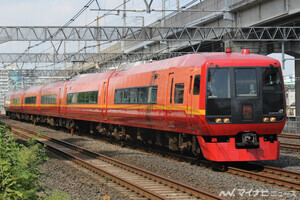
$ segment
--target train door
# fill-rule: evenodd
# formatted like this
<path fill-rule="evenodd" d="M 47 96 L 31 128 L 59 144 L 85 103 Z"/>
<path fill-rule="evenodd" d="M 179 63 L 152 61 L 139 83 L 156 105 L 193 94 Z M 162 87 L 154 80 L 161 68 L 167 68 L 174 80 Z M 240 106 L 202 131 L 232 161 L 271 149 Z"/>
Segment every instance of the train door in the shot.
<path fill-rule="evenodd" d="M 195 129 L 200 127 L 198 127 L 199 123 L 199 120 L 198 120 L 201 113 L 200 108 L 200 86 L 201 76 L 199 71 L 191 71 L 190 76 L 189 88 L 188 95 L 188 106 L 187 104 L 188 110 L 187 115 L 190 128 Z"/>
<path fill-rule="evenodd" d="M 193 86 L 193 70 L 191 70 L 190 73 L 188 85 L 187 103 L 187 110 L 186 108 L 187 118 L 188 124 L 190 128 L 193 126 L 192 120 L 193 108 L 193 90 L 192 92 Z"/>
<path fill-rule="evenodd" d="M 42 93 L 41 95 L 42 91 L 42 88 L 44 87 L 41 87 L 40 90 L 38 90 L 36 97 L 36 99 L 37 111 L 40 116 L 41 113 L 41 97 Z"/>
<path fill-rule="evenodd" d="M 23 114 L 25 107 L 25 94 L 24 91 L 21 95 L 20 102 L 20 110 Z"/>
<path fill-rule="evenodd" d="M 101 98 L 102 96 L 101 100 L 100 105 L 101 103 L 101 111 L 102 119 L 105 121 L 107 121 L 107 93 L 106 95 L 107 91 L 107 82 L 104 82 L 102 86 L 102 90 L 101 94 L 102 92 Z"/>
<path fill-rule="evenodd" d="M 168 77 L 167 86 L 167 92 L 165 94 L 165 116 L 167 124 L 169 128 L 175 128 L 174 122 L 171 118 L 171 115 L 170 110 L 169 110 L 172 105 L 173 101 L 173 97 L 174 73 L 169 73 Z"/>
<path fill-rule="evenodd" d="M 168 83 L 166 97 L 166 120 L 168 124 L 169 128 L 185 128 L 189 126 L 188 123 L 188 118 L 186 113 L 188 102 L 187 94 L 188 84 L 188 80 L 185 79 L 189 76 L 189 72 L 185 73 L 181 73 L 183 72 L 181 71 L 177 73 L 181 75 L 176 76 L 174 73 L 170 73 L 168 79 Z"/>
<path fill-rule="evenodd" d="M 67 99 L 67 89 L 68 83 L 66 83 L 63 88 L 63 89 L 60 90 L 60 94 L 59 98 L 60 100 L 59 99 L 60 106 L 59 104 L 60 109 L 59 110 L 60 116 L 65 117 L 66 117 L 66 113 Z"/>
<path fill-rule="evenodd" d="M 60 110 L 61 110 L 60 106 L 61 104 L 61 100 L 60 95 L 61 97 L 60 93 L 61 95 L 61 88 L 59 88 L 57 96 L 57 102 L 56 100 L 58 107 L 57 105 L 57 110 L 60 115 Z"/>

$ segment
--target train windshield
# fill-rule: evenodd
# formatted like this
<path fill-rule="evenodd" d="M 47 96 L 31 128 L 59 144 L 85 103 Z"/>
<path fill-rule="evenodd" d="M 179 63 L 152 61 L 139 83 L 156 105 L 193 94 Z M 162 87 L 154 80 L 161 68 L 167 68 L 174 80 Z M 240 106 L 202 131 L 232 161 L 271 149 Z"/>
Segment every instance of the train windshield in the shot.
<path fill-rule="evenodd" d="M 257 96 L 257 73 L 255 67 L 253 70 L 253 68 L 251 69 L 235 69 L 235 78 L 236 92 L 236 96 L 239 97 L 250 97 Z"/>
<path fill-rule="evenodd" d="M 231 113 L 231 100 L 230 79 L 230 70 L 227 68 L 210 68 L 208 71 L 207 93 L 207 115 L 230 115 Z"/>
<path fill-rule="evenodd" d="M 262 75 L 262 85 L 263 105 L 263 114 L 280 114 L 284 113 L 284 108 L 283 83 L 280 68 L 268 67 L 270 68 L 264 68 L 263 67 L 261 77 Z"/>
<path fill-rule="evenodd" d="M 276 116 L 281 119 L 279 116 L 283 116 L 285 108 L 284 91 L 282 76 L 280 67 L 231 67 L 225 68 L 222 67 L 208 68 L 207 73 L 206 107 L 206 114 L 208 120 L 214 123 L 216 118 L 220 118 L 220 117 L 232 119 L 231 123 L 242 123 L 244 119 L 242 115 L 244 110 L 248 110 L 255 111 L 248 120 L 252 120 L 255 123 L 262 119 L 261 115 L 268 116 Z"/>

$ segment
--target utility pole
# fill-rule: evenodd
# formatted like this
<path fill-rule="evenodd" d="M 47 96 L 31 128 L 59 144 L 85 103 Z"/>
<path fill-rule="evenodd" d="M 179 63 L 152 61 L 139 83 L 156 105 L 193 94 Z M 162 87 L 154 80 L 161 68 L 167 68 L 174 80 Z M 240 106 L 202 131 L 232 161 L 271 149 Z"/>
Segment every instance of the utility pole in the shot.
<path fill-rule="evenodd" d="M 123 37 L 125 37 L 125 33 L 126 21 L 126 0 L 123 0 L 123 11 L 124 9 L 123 14 L 123 34 L 122 32 Z M 125 41 L 121 41 L 121 51 L 124 52 L 125 46 Z"/>
<path fill-rule="evenodd" d="M 166 17 L 165 9 L 165 5 L 166 1 L 164 0 L 162 0 L 162 19 L 161 24 L 163 28 L 165 25 L 165 15 Z"/>
<path fill-rule="evenodd" d="M 97 52 L 99 55 L 100 51 L 100 42 L 101 41 L 97 40 Z M 100 20 L 99 16 L 97 16 L 96 21 L 96 26 L 99 27 L 99 20 Z M 99 29 L 97 29 L 97 35 L 100 39 L 99 33 L 100 35 Z"/>

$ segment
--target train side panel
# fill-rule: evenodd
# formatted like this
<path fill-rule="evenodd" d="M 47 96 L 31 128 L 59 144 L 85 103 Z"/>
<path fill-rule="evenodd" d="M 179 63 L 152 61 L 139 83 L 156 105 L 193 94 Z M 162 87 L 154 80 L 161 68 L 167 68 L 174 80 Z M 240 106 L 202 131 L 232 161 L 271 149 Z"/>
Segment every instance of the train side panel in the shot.
<path fill-rule="evenodd" d="M 60 112 L 60 99 L 61 91 L 64 89 L 65 81 L 59 81 L 61 82 L 56 82 L 45 85 L 42 89 L 41 96 L 41 106 L 40 104 L 41 110 L 41 115 L 51 116 L 56 117 L 61 117 Z"/>
<path fill-rule="evenodd" d="M 165 121 L 165 117 L 164 113 L 162 109 L 164 106 L 164 99 L 159 95 L 163 93 L 163 88 L 165 87 L 160 86 L 161 75 L 160 72 L 155 73 L 151 72 L 142 73 L 136 74 L 130 74 L 126 71 L 121 71 L 114 74 L 110 80 L 109 85 L 108 94 L 109 92 L 108 101 L 107 112 L 109 121 L 115 123 L 129 124 L 133 126 L 143 127 L 147 128 L 151 128 L 155 124 L 157 127 L 166 125 Z M 157 124 L 153 123 L 152 124 L 152 120 L 156 120 Z"/>
<path fill-rule="evenodd" d="M 11 112 L 18 113 L 23 113 L 23 109 L 24 97 L 24 90 L 21 89 L 16 91 L 11 95 L 12 101 L 11 108 Z"/>
<path fill-rule="evenodd" d="M 25 90 L 24 95 L 23 111 L 24 113 L 40 115 L 41 97 L 41 90 L 43 86 L 33 86 L 35 87 L 31 87 Z"/>
<path fill-rule="evenodd" d="M 66 102 L 65 109 L 65 117 L 67 118 L 83 120 L 98 121 L 104 121 L 103 109 L 105 109 L 105 105 L 100 105 L 101 101 L 104 102 L 104 97 L 100 94 L 104 95 L 104 90 L 106 90 L 107 84 L 108 79 L 112 72 L 107 72 L 107 73 L 88 75 L 86 77 L 78 78 L 74 80 L 70 80 L 66 87 L 64 99 L 64 102 Z"/>

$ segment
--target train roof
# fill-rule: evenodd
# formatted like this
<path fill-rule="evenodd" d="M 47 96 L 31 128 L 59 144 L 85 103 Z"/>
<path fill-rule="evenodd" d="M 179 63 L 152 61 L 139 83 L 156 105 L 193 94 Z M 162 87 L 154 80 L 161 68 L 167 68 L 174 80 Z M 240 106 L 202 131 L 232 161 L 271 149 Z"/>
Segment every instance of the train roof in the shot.
<path fill-rule="evenodd" d="M 264 63 L 257 66 L 262 66 L 267 63 L 273 62 L 277 62 L 277 66 L 281 65 L 277 60 L 263 55 L 253 54 L 247 49 L 243 49 L 241 53 L 227 53 L 223 52 L 211 53 L 202 53 L 190 54 L 158 61 L 155 61 L 142 64 L 141 63 L 124 65 L 114 72 L 112 71 L 101 73 L 82 75 L 73 78 L 68 82 L 76 83 L 78 84 L 93 81 L 97 82 L 102 79 L 108 79 L 113 73 L 113 77 L 149 72 L 179 67 L 201 67 L 204 63 L 213 61 L 217 62 L 221 62 L 228 66 L 236 61 L 234 60 L 243 60 L 244 63 L 252 62 L 255 60 L 259 63 Z M 50 83 L 40 86 L 34 86 L 29 88 L 25 90 L 21 89 L 12 93 L 16 94 L 25 92 L 33 92 L 41 87 L 49 87 L 62 84 L 65 81 L 60 81 L 56 83 Z"/>
<path fill-rule="evenodd" d="M 139 65 L 129 65 L 117 70 L 115 76 L 141 73 L 154 71 L 168 69 L 176 67 L 200 67 L 206 62 L 210 61 L 214 61 L 223 62 L 225 65 L 229 63 L 232 64 L 237 60 L 243 60 L 245 64 L 251 61 L 257 61 L 257 63 L 266 63 L 275 62 L 278 60 L 262 55 L 254 54 L 250 53 L 250 51 L 246 49 L 239 53 L 227 53 L 223 52 L 211 53 L 204 53 L 190 54 L 182 56 L 172 58 L 148 63 Z M 277 64 L 280 65 L 279 61 Z"/>

